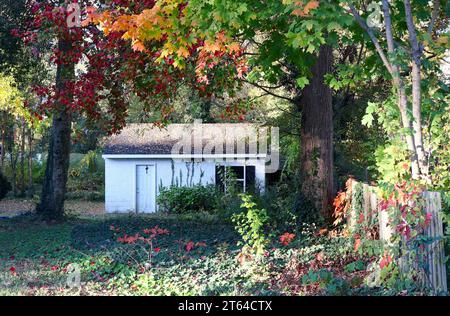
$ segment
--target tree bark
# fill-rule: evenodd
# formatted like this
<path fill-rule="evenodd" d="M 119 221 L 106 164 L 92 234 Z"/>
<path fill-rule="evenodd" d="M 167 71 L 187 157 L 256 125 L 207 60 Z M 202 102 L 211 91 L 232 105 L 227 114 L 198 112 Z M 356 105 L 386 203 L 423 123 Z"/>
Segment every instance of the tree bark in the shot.
<path fill-rule="evenodd" d="M 6 132 L 7 126 L 6 111 L 2 111 L 2 115 L 1 134 L 1 142 L 2 140 L 1 149 L 1 154 L 0 152 L 1 158 L 0 156 L 1 166 L 0 171 L 3 172 L 5 162 L 6 142 Z"/>
<path fill-rule="evenodd" d="M 398 100 L 398 105 L 401 115 L 402 125 L 407 131 L 411 131 L 411 133 L 407 132 L 405 136 L 410 154 L 412 177 L 414 179 L 419 179 L 421 171 L 419 166 L 417 145 L 416 142 L 416 137 L 413 136 L 414 134 L 413 124 L 408 116 L 408 101 L 403 81 L 400 75 L 399 67 L 395 63 L 391 63 L 391 70 L 390 70 L 393 80 L 393 87 L 397 90 Z M 392 25 L 389 4 L 388 0 L 383 0 L 382 2 L 385 24 L 385 28 L 388 50 L 389 54 L 395 54 L 395 49 L 392 31 Z"/>
<path fill-rule="evenodd" d="M 333 166 L 333 123 L 332 100 L 332 90 L 324 81 L 324 76 L 332 71 L 332 65 L 333 59 L 331 46 L 324 45 L 320 49 L 319 55 L 316 63 L 311 69 L 312 75 L 310 79 L 310 83 L 304 88 L 300 100 L 300 104 L 302 109 L 301 132 L 301 178 L 302 182 L 301 189 L 302 193 L 311 201 L 325 218 L 330 218 L 329 207 L 334 195 Z"/>
<path fill-rule="evenodd" d="M 414 24 L 412 13 L 411 5 L 409 0 L 404 0 L 404 3 L 406 19 L 409 36 L 409 40 L 411 47 L 412 69 L 411 73 L 412 81 L 412 103 L 413 125 L 413 132 L 414 140 L 417 152 L 418 162 L 421 176 L 425 179 L 428 179 L 429 170 L 428 163 L 423 144 L 421 109 L 421 64 L 422 48 L 417 38 L 416 30 Z"/>
<path fill-rule="evenodd" d="M 64 203 L 67 184 L 70 156 L 71 134 L 71 117 L 66 105 L 58 103 L 55 107 L 52 124 L 45 176 L 42 191 L 41 200 L 37 207 L 37 212 L 42 214 L 51 219 L 62 219 L 64 215 Z M 57 95 L 64 95 L 69 102 L 73 102 L 73 96 L 70 91 L 66 88 L 66 84 L 74 80 L 75 76 L 75 68 L 73 63 L 64 62 L 58 65 L 56 79 Z M 58 43 L 59 49 L 63 55 L 68 53 L 72 48 L 73 42 L 60 38 Z"/>
<path fill-rule="evenodd" d="M 20 195 L 21 197 L 25 196 L 25 153 L 26 133 L 26 123 L 24 118 L 22 118 L 21 121 L 22 126 L 21 127 L 21 135 L 20 156 Z"/>
<path fill-rule="evenodd" d="M 29 128 L 28 131 L 28 184 L 27 197 L 32 198 L 34 194 L 33 185 L 33 132 L 32 128 Z"/>
<path fill-rule="evenodd" d="M 17 151 L 15 147 L 16 146 L 15 141 L 16 143 L 16 132 L 15 127 L 13 124 L 11 131 L 11 137 L 9 146 L 10 160 L 12 183 L 11 183 L 13 195 L 15 198 L 17 195 L 17 159 L 18 159 L 17 155 Z"/>

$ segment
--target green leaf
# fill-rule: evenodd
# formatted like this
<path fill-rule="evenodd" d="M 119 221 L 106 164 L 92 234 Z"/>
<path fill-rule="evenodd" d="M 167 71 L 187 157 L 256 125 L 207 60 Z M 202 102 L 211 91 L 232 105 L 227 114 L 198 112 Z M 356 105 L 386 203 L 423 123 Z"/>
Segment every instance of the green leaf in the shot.
<path fill-rule="evenodd" d="M 366 126 L 369 127 L 371 127 L 373 122 L 373 118 L 374 119 L 372 114 L 371 113 L 367 113 L 367 114 L 363 116 L 361 123 Z"/>
<path fill-rule="evenodd" d="M 241 14 L 247 11 L 247 5 L 245 3 L 241 3 L 243 4 L 240 4 L 237 10 L 238 14 Z"/>
<path fill-rule="evenodd" d="M 303 89 L 308 83 L 309 85 L 309 79 L 308 81 L 307 77 L 301 77 L 297 78 L 296 82 L 299 88 Z"/>
<path fill-rule="evenodd" d="M 339 23 L 332 21 L 334 22 L 330 22 L 327 26 L 327 29 L 329 32 L 335 30 L 339 30 L 341 29 L 341 25 Z"/>
<path fill-rule="evenodd" d="M 303 26 L 307 28 L 306 29 L 309 31 L 312 30 L 313 26 L 314 28 L 315 22 L 312 20 L 305 20 L 307 21 L 303 22 Z"/>

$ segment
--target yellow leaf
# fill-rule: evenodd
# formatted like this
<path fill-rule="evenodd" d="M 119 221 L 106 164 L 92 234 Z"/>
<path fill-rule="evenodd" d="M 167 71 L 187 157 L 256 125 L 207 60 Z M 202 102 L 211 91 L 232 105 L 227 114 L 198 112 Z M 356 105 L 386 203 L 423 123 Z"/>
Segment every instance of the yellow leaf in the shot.
<path fill-rule="evenodd" d="M 440 36 L 437 40 L 436 42 L 439 44 L 447 44 L 448 42 L 448 38 L 449 40 L 448 36 Z"/>
<path fill-rule="evenodd" d="M 130 33 L 129 32 L 125 32 L 122 36 L 122 39 L 126 40 L 131 39 Z"/>

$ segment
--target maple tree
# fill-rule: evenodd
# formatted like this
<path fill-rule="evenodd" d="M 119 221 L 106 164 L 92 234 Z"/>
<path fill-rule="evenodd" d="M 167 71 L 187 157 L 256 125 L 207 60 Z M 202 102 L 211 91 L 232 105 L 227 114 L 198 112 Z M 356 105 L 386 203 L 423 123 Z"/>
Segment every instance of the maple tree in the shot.
<path fill-rule="evenodd" d="M 91 13 L 86 23 L 92 22 L 99 25 L 106 34 L 115 31 L 125 31 L 123 38 L 129 40 L 134 50 L 156 55 L 156 62 L 164 63 L 170 60 L 176 68 L 183 69 L 194 60 L 197 81 L 217 86 L 220 81 L 210 82 L 217 75 L 218 71 L 211 71 L 232 65 L 234 71 L 225 73 L 234 75 L 233 80 L 252 84 L 268 94 L 290 100 L 302 113 L 301 156 L 303 184 L 301 190 L 314 202 L 323 215 L 327 216 L 327 209 L 334 193 L 333 184 L 333 166 L 331 90 L 324 82 L 324 76 L 331 71 L 332 61 L 331 47 L 325 44 L 335 42 L 336 30 L 350 20 L 336 21 L 334 14 L 340 10 L 331 2 L 325 2 L 321 5 L 316 1 L 289 1 L 264 3 L 253 0 L 239 1 L 217 1 L 207 2 L 196 0 L 187 2 L 179 0 L 158 0 L 152 9 L 144 10 L 137 14 L 130 14 L 119 11 L 105 10 Z M 281 87 L 285 88 L 293 97 L 279 95 L 272 90 Z M 146 46 L 156 41 L 162 44 L 155 50 Z M 311 169 L 318 169 L 317 173 Z"/>
<path fill-rule="evenodd" d="M 170 98 L 176 88 L 182 85 L 190 87 L 206 97 L 219 96 L 225 91 L 233 96 L 240 82 L 235 80 L 243 77 L 247 70 L 246 60 L 241 46 L 223 31 L 218 32 L 210 37 L 203 33 L 203 29 L 195 27 L 195 19 L 184 11 L 189 7 L 187 3 L 177 0 L 165 0 L 163 1 L 155 1 L 153 6 L 140 11 L 136 10 L 132 11 L 128 10 L 127 3 L 121 3 L 114 7 L 103 11 L 89 8 L 88 18 L 83 21 L 83 25 L 97 24 L 106 36 L 119 33 L 124 40 L 130 40 L 133 51 L 145 53 L 155 63 L 154 68 L 146 71 L 142 68 L 142 64 L 137 66 L 142 73 L 142 82 L 139 78 L 135 83 L 142 86 L 155 82 L 155 92 L 152 96 L 162 95 L 166 100 Z M 235 106 L 228 105 L 223 116 L 243 118 Z M 161 79 L 155 78 L 154 74 L 161 66 L 165 67 Z M 171 108 L 165 108 L 165 113 L 171 112 Z"/>
<path fill-rule="evenodd" d="M 51 41 L 57 43 L 51 47 L 51 61 L 57 66 L 55 82 L 50 85 L 36 85 L 34 89 L 35 93 L 44 100 L 34 112 L 39 117 L 47 116 L 52 117 L 51 137 L 41 201 L 37 208 L 38 212 L 45 214 L 51 218 L 59 218 L 63 216 L 71 140 L 71 127 L 74 116 L 83 115 L 109 133 L 117 132 L 125 124 L 126 106 L 124 99 L 124 90 L 126 79 L 136 74 L 130 72 L 125 64 L 125 60 L 134 60 L 138 58 L 132 50 L 123 45 L 120 36 L 114 36 L 104 37 L 100 31 L 94 27 L 71 27 L 67 22 L 73 12 L 68 10 L 65 1 L 30 1 L 26 4 L 32 18 L 21 29 L 16 32 L 23 40 L 26 45 L 32 46 L 42 41 Z M 78 63 L 84 63 L 86 71 L 80 73 L 75 69 Z M 90 4 L 90 0 L 83 3 Z"/>
<path fill-rule="evenodd" d="M 21 28 L 13 31 L 15 35 L 21 37 L 25 45 L 34 48 L 35 58 L 43 53 L 37 48 L 39 43 L 51 41 L 52 45 L 50 61 L 56 65 L 56 77 L 54 83 L 49 85 L 38 84 L 33 87 L 34 93 L 44 101 L 36 108 L 31 109 L 36 117 L 52 117 L 51 136 L 45 176 L 41 200 L 36 210 L 54 219 L 63 217 L 71 140 L 71 128 L 75 118 L 85 117 L 90 123 L 109 134 L 117 133 L 124 126 L 127 113 L 126 96 L 134 92 L 146 105 L 145 110 L 159 108 L 160 117 L 156 124 L 165 124 L 172 110 L 167 101 L 181 84 L 189 85 L 207 97 L 211 97 L 218 87 L 231 91 L 237 84 L 228 73 L 235 71 L 245 72 L 240 52 L 235 45 L 230 45 L 230 54 L 222 54 L 217 47 L 210 47 L 208 51 L 199 54 L 198 58 L 181 63 L 175 58 L 161 55 L 165 48 L 156 36 L 151 43 L 145 43 L 146 47 L 135 41 L 131 48 L 126 41 L 128 37 L 126 19 L 109 27 L 102 24 L 102 31 L 95 25 L 89 22 L 96 22 L 92 15 L 94 6 L 106 5 L 114 14 L 135 14 L 155 9 L 155 1 L 143 1 L 137 4 L 132 1 L 113 0 L 113 2 L 87 1 L 28 1 L 27 6 L 30 19 Z M 73 6 L 68 4 L 77 4 L 82 11 L 82 16 L 89 14 L 89 18 L 81 25 L 71 25 L 69 20 L 78 18 Z M 188 53 L 180 48 L 176 50 L 186 58 Z M 197 39 L 197 46 L 207 46 L 201 39 Z M 193 54 L 196 49 L 195 45 L 189 48 Z M 210 69 L 220 69 L 212 75 Z M 203 64 L 196 63 L 195 60 L 203 60 Z"/>
<path fill-rule="evenodd" d="M 409 162 L 413 179 L 420 179 L 430 184 L 430 153 L 424 135 L 425 123 L 422 117 L 424 113 L 423 104 L 430 101 L 434 96 L 424 93 L 423 84 L 426 80 L 423 74 L 440 73 L 436 66 L 445 51 L 445 47 L 449 37 L 439 30 L 439 24 L 444 21 L 444 9 L 439 0 L 425 6 L 413 4 L 408 0 L 391 2 L 383 0 L 381 6 L 373 5 L 374 10 L 369 18 L 365 19 L 361 16 L 367 10 L 359 10 L 352 1 L 344 4 L 349 7 L 349 11 L 368 37 L 390 78 L 396 100 L 403 132 L 403 137 L 406 141 L 409 158 Z M 437 104 L 442 100 L 436 100 Z"/>
<path fill-rule="evenodd" d="M 35 87 L 35 92 L 45 101 L 34 111 L 36 116 L 53 116 L 53 136 L 49 152 L 57 152 L 56 157 L 66 157 L 58 162 L 49 154 L 50 162 L 54 160 L 55 165 L 49 164 L 40 209 L 49 209 L 48 205 L 56 205 L 57 213 L 61 214 L 64 187 L 57 193 L 58 203 L 50 203 L 48 190 L 52 191 L 51 179 L 58 176 L 63 184 L 66 180 L 67 160 L 71 137 L 69 127 L 75 118 L 83 117 L 109 134 L 117 132 L 124 126 L 127 114 L 126 96 L 134 92 L 145 105 L 144 110 L 157 109 L 160 115 L 158 124 L 166 124 L 173 110 L 171 100 L 180 86 L 191 88 L 209 99 L 226 92 L 231 95 L 244 83 L 257 87 L 266 94 L 292 102 L 301 120 L 300 128 L 300 171 L 302 178 L 301 190 L 327 217 L 329 204 L 334 193 L 333 180 L 333 127 L 332 88 L 340 85 L 334 78 L 333 49 L 340 44 L 353 40 L 362 33 L 354 30 L 355 21 L 344 5 L 334 1 L 306 1 L 286 0 L 267 3 L 255 0 L 206 2 L 198 0 L 189 1 L 173 0 L 143 1 L 112 0 L 108 1 L 73 1 L 81 6 L 84 19 L 81 27 L 67 27 L 67 20 L 71 13 L 67 11 L 66 1 L 28 1 L 28 7 L 33 18 L 20 33 L 26 44 L 33 45 L 42 40 L 59 39 L 52 49 L 52 60 L 58 68 L 55 84 Z M 245 112 L 238 103 L 229 103 L 222 118 L 233 117 L 243 121 Z M 84 70 L 76 71 L 77 65 L 83 65 Z"/>

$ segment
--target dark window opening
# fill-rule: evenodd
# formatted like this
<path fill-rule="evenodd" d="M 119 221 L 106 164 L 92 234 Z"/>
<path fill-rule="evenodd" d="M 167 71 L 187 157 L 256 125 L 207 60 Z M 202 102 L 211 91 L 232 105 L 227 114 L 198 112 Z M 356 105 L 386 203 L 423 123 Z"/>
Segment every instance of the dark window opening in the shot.
<path fill-rule="evenodd" d="M 218 186 L 222 192 L 227 192 L 227 186 L 234 185 L 238 191 L 245 193 L 254 193 L 256 188 L 255 171 L 255 166 L 216 166 L 215 171 L 215 177 L 217 188 Z"/>

